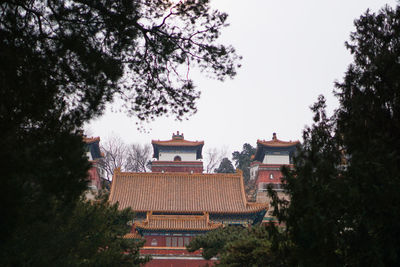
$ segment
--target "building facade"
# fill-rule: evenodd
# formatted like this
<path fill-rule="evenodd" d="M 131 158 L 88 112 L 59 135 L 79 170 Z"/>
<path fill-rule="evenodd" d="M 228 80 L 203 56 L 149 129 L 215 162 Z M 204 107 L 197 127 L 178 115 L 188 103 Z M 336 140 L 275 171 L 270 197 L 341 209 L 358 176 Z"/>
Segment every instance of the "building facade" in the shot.
<path fill-rule="evenodd" d="M 280 198 L 287 198 L 282 188 L 282 174 L 281 170 L 282 166 L 288 166 L 289 168 L 293 167 L 293 156 L 295 155 L 297 146 L 301 142 L 297 141 L 283 141 L 278 139 L 276 133 L 273 133 L 272 139 L 268 141 L 262 140 L 257 140 L 257 149 L 250 167 L 250 179 L 256 182 L 256 202 L 261 203 L 270 203 L 270 199 L 268 196 L 267 189 L 270 185 L 277 193 Z M 269 221 L 272 219 L 271 215 L 274 209 L 270 208 L 268 213 L 264 219 L 264 222 Z"/>
<path fill-rule="evenodd" d="M 101 180 L 101 170 L 99 167 L 99 160 L 103 157 L 99 145 L 100 141 L 100 137 L 88 137 L 83 134 L 83 140 L 85 144 L 86 154 L 89 161 L 91 163 L 91 167 L 88 172 L 89 184 L 89 189 L 86 194 L 87 199 L 93 199 L 97 193 L 102 187 Z"/>
<path fill-rule="evenodd" d="M 200 252 L 189 253 L 184 247 L 195 237 L 217 228 L 232 225 L 248 226 L 260 223 L 265 215 L 267 208 L 266 203 L 248 203 L 245 195 L 242 172 L 226 174 L 203 174 L 197 167 L 188 167 L 184 163 L 201 162 L 201 149 L 204 143 L 187 141 L 178 132 L 170 141 L 153 141 L 154 154 L 156 159 L 160 159 L 166 166 L 170 164 L 169 168 L 163 169 L 153 162 L 152 173 L 130 173 L 117 170 L 114 173 L 110 196 L 110 203 L 119 202 L 119 209 L 130 207 L 136 213 L 136 217 L 132 223 L 132 237 L 139 235 L 147 241 L 140 253 L 152 255 L 153 259 L 147 266 L 203 266 L 207 263 L 211 265 L 213 261 L 205 261 L 201 256 Z M 180 164 L 175 165 L 176 160 L 170 160 L 180 156 Z"/>

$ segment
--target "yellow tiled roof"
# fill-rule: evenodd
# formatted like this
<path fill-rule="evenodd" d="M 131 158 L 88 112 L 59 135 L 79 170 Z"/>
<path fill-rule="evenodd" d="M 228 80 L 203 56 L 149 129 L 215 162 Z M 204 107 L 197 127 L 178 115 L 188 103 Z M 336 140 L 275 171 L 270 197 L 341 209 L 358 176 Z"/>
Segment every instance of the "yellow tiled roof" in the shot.
<path fill-rule="evenodd" d="M 119 209 L 130 207 L 137 212 L 144 212 L 151 211 L 156 212 L 171 213 L 175 212 L 182 213 L 201 213 L 205 212 L 220 213 L 249 213 L 261 211 L 266 208 L 266 204 L 248 205 L 245 195 L 242 176 L 241 173 L 227 174 L 206 174 L 174 173 L 132 173 L 116 171 L 113 177 L 111 192 L 109 199 L 111 203 L 119 202 Z"/>
<path fill-rule="evenodd" d="M 195 146 L 204 145 L 204 141 L 190 141 L 182 139 L 172 139 L 170 140 L 161 141 L 159 140 L 152 140 L 152 144 L 163 146 Z"/>
<path fill-rule="evenodd" d="M 294 146 L 300 143 L 298 140 L 294 141 L 284 141 L 276 139 L 274 140 L 267 141 L 263 140 L 257 140 L 257 144 L 260 144 L 265 146 L 276 147 L 285 147 Z"/>
<path fill-rule="evenodd" d="M 209 220 L 208 214 L 199 216 L 197 215 L 148 215 L 145 221 L 135 223 L 136 228 L 140 229 L 155 230 L 161 230 L 159 229 L 168 230 L 210 230 L 215 229 L 223 225 L 220 223 L 214 223 Z"/>
<path fill-rule="evenodd" d="M 134 232 L 135 233 L 129 233 L 123 236 L 123 238 L 128 239 L 138 239 L 142 238 L 138 233 Z"/>
<path fill-rule="evenodd" d="M 273 135 L 272 140 L 268 141 L 262 140 L 257 140 L 257 144 L 260 144 L 264 146 L 277 147 L 287 147 L 294 146 L 300 143 L 298 140 L 294 141 L 283 141 L 278 139 L 276 133 L 273 133 Z"/>

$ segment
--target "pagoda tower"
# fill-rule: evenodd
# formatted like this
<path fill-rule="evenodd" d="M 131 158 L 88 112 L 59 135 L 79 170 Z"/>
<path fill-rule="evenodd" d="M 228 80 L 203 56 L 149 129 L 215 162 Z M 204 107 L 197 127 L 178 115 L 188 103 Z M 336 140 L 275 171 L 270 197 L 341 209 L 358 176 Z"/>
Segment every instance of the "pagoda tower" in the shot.
<path fill-rule="evenodd" d="M 164 141 L 156 140 L 152 140 L 152 144 L 154 153 L 153 158 L 157 159 L 152 162 L 152 172 L 178 172 L 199 173 L 203 173 L 202 150 L 205 141 L 189 141 L 184 139 L 184 135 L 178 132 L 172 135 L 172 139 Z"/>
<path fill-rule="evenodd" d="M 256 152 L 253 158 L 253 161 L 250 166 L 250 180 L 255 181 L 256 187 L 256 202 L 271 204 L 267 191 L 268 186 L 271 186 L 277 192 L 279 197 L 288 199 L 282 188 L 282 179 L 283 175 L 281 171 L 282 166 L 287 166 L 292 169 L 293 165 L 293 157 L 296 152 L 296 146 L 301 142 L 297 141 L 283 141 L 278 139 L 276 133 L 273 133 L 272 140 L 267 141 L 263 140 L 257 140 L 257 147 Z M 273 209 L 270 208 L 264 220 L 270 220 Z"/>

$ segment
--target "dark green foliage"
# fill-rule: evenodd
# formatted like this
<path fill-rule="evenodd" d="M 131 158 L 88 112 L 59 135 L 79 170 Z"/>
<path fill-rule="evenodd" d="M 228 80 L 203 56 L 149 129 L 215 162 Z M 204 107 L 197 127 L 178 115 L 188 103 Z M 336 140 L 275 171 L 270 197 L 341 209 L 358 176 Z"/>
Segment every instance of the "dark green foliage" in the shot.
<path fill-rule="evenodd" d="M 1 218 L 0 253 L 4 252 L 4 247 L 12 247 L 9 238 L 15 241 L 14 235 L 25 229 L 29 229 L 35 222 L 44 223 L 52 221 L 56 213 L 65 213 L 66 216 L 87 186 L 87 172 L 89 164 L 84 155 L 84 146 L 81 136 L 72 134 L 68 131 L 55 128 L 50 129 L 46 128 L 32 129 L 28 132 L 20 130 L 13 134 L 6 130 L 1 133 L 3 137 L 0 141 L 1 148 L 0 159 L 4 163 L 2 171 L 2 184 L 4 188 L 3 192 L 0 196 L 1 206 Z"/>
<path fill-rule="evenodd" d="M 1 1 L 0 10 L 0 96 L 1 101 L 0 118 L 2 127 L 1 136 L 3 140 L 15 135 L 19 136 L 39 128 L 61 128 L 68 132 L 80 126 L 86 121 L 102 113 L 105 104 L 116 95 L 123 97 L 127 101 L 128 111 L 142 119 L 150 118 L 171 111 L 179 117 L 188 112 L 195 110 L 194 101 L 198 96 L 185 70 L 182 78 L 177 70 L 179 65 L 197 63 L 206 71 L 214 72 L 217 78 L 232 77 L 235 73 L 235 69 L 233 48 L 219 45 L 215 43 L 221 28 L 226 26 L 226 14 L 211 10 L 207 0 L 193 0 L 178 4 L 169 15 L 171 4 L 167 1 L 85 1 L 10 1 Z M 8 145 L 14 148 L 19 141 Z M 125 83 L 121 80 L 124 74 Z"/>
<path fill-rule="evenodd" d="M 183 1 L 172 8 L 172 3 L 167 0 L 141 1 L 106 0 L 102 1 L 51 1 L 10 0 L 0 3 L 0 30 L 1 98 L 9 100 L 4 105 L 13 112 L 13 119 L 23 119 L 28 114 L 42 121 L 44 113 L 50 112 L 73 119 L 76 124 L 100 114 L 106 104 L 116 95 L 125 100 L 127 111 L 141 119 L 145 119 L 171 112 L 179 118 L 190 111 L 195 111 L 195 101 L 199 96 L 187 74 L 189 67 L 196 66 L 222 80 L 226 77 L 233 77 L 236 73 L 234 48 L 216 44 L 221 28 L 227 26 L 225 14 L 211 9 L 207 0 L 195 0 Z M 182 65 L 185 70 L 181 72 Z"/>
<path fill-rule="evenodd" d="M 187 249 L 190 251 L 194 251 L 203 248 L 203 258 L 208 259 L 218 256 L 219 262 L 216 266 L 235 266 L 239 267 L 244 266 L 283 266 L 278 257 L 279 255 L 272 246 L 268 229 L 260 226 L 247 229 L 239 226 L 231 226 L 229 227 L 221 228 L 211 231 L 204 235 L 196 237 L 189 245 Z"/>
<path fill-rule="evenodd" d="M 347 45 L 354 57 L 354 63 L 350 65 L 342 83 L 336 84 L 340 107 L 337 113 L 338 132 L 343 138 L 343 145 L 348 156 L 348 167 L 344 177 L 350 192 L 347 200 L 350 217 L 347 223 L 352 230 L 345 233 L 348 248 L 346 252 L 346 261 L 354 265 L 387 266 L 398 266 L 400 262 L 400 232 L 400 195 L 397 191 L 400 187 L 400 40 L 400 6 L 393 9 L 387 6 L 377 14 L 366 13 L 355 23 L 357 28 L 351 35 L 350 41 Z"/>
<path fill-rule="evenodd" d="M 245 229 L 243 233 L 235 240 L 226 244 L 226 252 L 221 254 L 220 262 L 219 266 L 234 267 L 248 266 L 261 267 L 284 266 L 280 254 L 272 245 L 270 234 L 266 227 L 254 227 L 250 229 Z"/>
<path fill-rule="evenodd" d="M 233 152 L 232 154 L 232 158 L 235 162 L 235 167 L 243 171 L 244 183 L 245 181 L 246 185 L 250 178 L 250 170 L 251 156 L 255 154 L 256 150 L 256 148 L 252 147 L 250 144 L 246 143 L 243 145 L 243 149 L 241 152 L 237 151 Z"/>
<path fill-rule="evenodd" d="M 235 173 L 235 168 L 233 166 L 231 161 L 227 158 L 223 158 L 219 166 L 219 167 L 214 170 L 215 173 Z"/>
<path fill-rule="evenodd" d="M 145 241 L 121 238 L 131 229 L 127 224 L 133 217 L 133 213 L 129 210 L 118 211 L 118 205 L 110 205 L 107 201 L 108 196 L 104 196 L 100 201 L 92 202 L 78 201 L 73 209 L 68 213 L 62 212 L 63 207 L 59 207 L 58 203 L 53 203 L 53 208 L 62 210 L 53 214 L 56 216 L 47 220 L 49 221 L 37 220 L 33 221 L 27 226 L 18 230 L 9 244 L 2 253 L 8 257 L 1 257 L 2 266 L 111 266 L 115 265 L 122 266 L 139 266 L 139 264 L 147 261 L 147 258 L 139 258 L 139 249 Z M 41 235 L 37 236 L 38 231 Z"/>
<path fill-rule="evenodd" d="M 128 113 L 144 120 L 167 113 L 172 113 L 178 118 L 196 110 L 195 101 L 199 96 L 188 76 L 187 70 L 196 64 L 204 71 L 213 73 L 218 80 L 234 76 L 236 67 L 234 49 L 216 44 L 221 28 L 226 26 L 226 14 L 211 9 L 208 0 L 195 0 L 183 1 L 173 8 L 171 2 L 164 0 L 144 1 L 107 0 L 72 1 L 7 0 L 0 2 L 0 156 L 2 167 L 1 183 L 4 189 L 0 197 L 0 232 L 0 262 L 13 265 L 25 261 L 23 265 L 54 266 L 61 262 L 67 265 L 71 249 L 80 245 L 76 242 L 86 242 L 83 237 L 93 240 L 94 251 L 104 244 L 95 243 L 91 236 L 78 235 L 74 242 L 55 243 L 69 241 L 64 238 L 58 239 L 62 221 L 68 219 L 74 213 L 79 199 L 86 187 L 88 164 L 81 138 L 76 132 L 85 122 L 102 114 L 105 105 L 117 97 L 123 98 Z M 88 264 L 95 259 L 87 259 Z M 121 262 L 108 265 L 121 265 Z M 97 234 L 109 234 L 103 231 Z M 121 246 L 120 252 L 127 246 Z"/>
<path fill-rule="evenodd" d="M 325 99 L 321 96 L 312 108 L 314 115 L 314 124 L 303 131 L 303 144 L 298 147 L 297 154 L 294 159 L 294 170 L 283 168 L 285 188 L 286 192 L 290 197 L 290 204 L 285 200 L 279 199 L 274 191 L 270 189 L 269 194 L 273 197 L 274 215 L 285 225 L 286 231 L 283 235 L 295 245 L 290 248 L 290 256 L 286 259 L 288 265 L 309 266 L 342 266 L 340 240 L 344 227 L 342 219 L 346 214 L 343 206 L 345 197 L 347 192 L 341 174 L 341 153 L 335 133 L 335 122 L 326 117 L 325 110 Z"/>
<path fill-rule="evenodd" d="M 65 224 L 61 224 L 62 228 L 59 230 L 63 233 L 60 236 L 64 244 L 68 240 L 66 247 L 70 249 L 68 257 L 71 263 L 65 265 L 72 266 L 76 265 L 91 266 L 110 266 L 114 265 L 123 266 L 136 266 L 147 261 L 147 258 L 139 258 L 139 248 L 143 246 L 144 240 L 125 239 L 121 238 L 132 228 L 126 223 L 133 219 L 134 215 L 132 211 L 128 209 L 119 212 L 117 204 L 111 205 L 107 202 L 108 196 L 106 195 L 100 200 L 94 203 L 86 202 L 80 202 L 74 210 L 71 217 L 67 219 Z"/>
<path fill-rule="evenodd" d="M 292 202 L 288 204 L 275 198 L 276 214 L 286 227 L 285 237 L 293 243 L 287 265 L 308 266 L 399 266 L 400 262 L 400 211 L 400 196 L 398 192 L 400 185 L 400 60 L 400 7 L 393 9 L 386 7 L 377 14 L 366 13 L 355 22 L 356 31 L 351 34 L 351 40 L 347 45 L 354 57 L 354 61 L 349 67 L 342 82 L 336 84 L 336 93 L 341 103 L 333 118 L 326 118 L 324 101 L 322 97 L 313 107 L 315 125 L 304 130 L 304 142 L 295 159 L 293 172 L 284 168 L 286 188 Z"/>
<path fill-rule="evenodd" d="M 190 243 L 187 247 L 188 251 L 192 252 L 203 248 L 202 256 L 206 259 L 210 259 L 220 254 L 225 251 L 225 247 L 227 243 L 237 239 L 239 235 L 243 232 L 243 227 L 224 227 L 226 228 L 221 228 L 208 232 L 207 234 L 198 236 L 193 240 Z"/>

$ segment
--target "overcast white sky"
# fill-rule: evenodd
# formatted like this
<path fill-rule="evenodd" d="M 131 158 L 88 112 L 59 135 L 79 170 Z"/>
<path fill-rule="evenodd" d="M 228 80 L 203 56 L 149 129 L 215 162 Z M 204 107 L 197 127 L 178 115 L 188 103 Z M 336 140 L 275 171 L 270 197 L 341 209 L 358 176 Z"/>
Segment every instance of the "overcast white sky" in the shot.
<path fill-rule="evenodd" d="M 126 143 L 150 143 L 152 139 L 168 140 L 175 131 L 183 132 L 186 140 L 205 140 L 203 151 L 213 147 L 227 147 L 229 156 L 233 150 L 241 150 L 242 145 L 247 142 L 255 146 L 257 139 L 271 139 L 273 131 L 277 133 L 278 139 L 285 140 L 301 140 L 303 127 L 311 123 L 311 113 L 308 107 L 316 101 L 318 95 L 322 94 L 326 96 L 330 112 L 337 107 L 337 102 L 332 92 L 334 80 L 341 80 L 346 69 L 352 58 L 344 46 L 344 42 L 349 39 L 350 32 L 354 30 L 353 21 L 369 8 L 373 11 L 377 11 L 386 4 L 396 6 L 396 0 L 288 0 L 284 1 L 270 0 L 213 0 L 213 6 L 229 14 L 230 27 L 223 30 L 222 43 L 232 44 L 243 58 L 242 66 L 235 79 L 222 82 L 211 80 L 193 73 L 192 77 L 202 94 L 198 104 L 198 112 L 187 121 L 180 122 L 170 118 L 159 118 L 145 126 L 149 132 L 138 132 L 135 118 L 128 117 L 123 113 L 114 113 L 108 110 L 105 115 L 91 122 L 87 127 L 90 133 L 104 140 L 113 135 L 119 135 Z"/>

